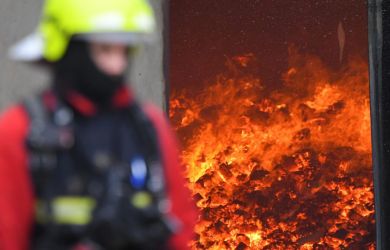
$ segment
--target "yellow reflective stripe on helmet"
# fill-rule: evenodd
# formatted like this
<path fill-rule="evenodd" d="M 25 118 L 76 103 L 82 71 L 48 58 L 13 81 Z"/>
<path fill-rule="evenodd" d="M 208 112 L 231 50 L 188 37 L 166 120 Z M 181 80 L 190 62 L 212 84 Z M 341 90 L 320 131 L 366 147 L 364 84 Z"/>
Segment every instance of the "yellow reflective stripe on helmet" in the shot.
<path fill-rule="evenodd" d="M 96 205 L 96 201 L 89 197 L 64 196 L 62 197 L 55 198 L 51 204 L 52 214 L 52 218 L 49 217 L 45 208 L 43 207 L 44 203 L 40 201 L 37 202 L 37 209 L 36 213 L 37 217 L 37 221 L 41 223 L 47 223 L 48 221 L 52 221 L 59 224 L 84 225 L 88 224 L 92 218 L 92 213 Z"/>

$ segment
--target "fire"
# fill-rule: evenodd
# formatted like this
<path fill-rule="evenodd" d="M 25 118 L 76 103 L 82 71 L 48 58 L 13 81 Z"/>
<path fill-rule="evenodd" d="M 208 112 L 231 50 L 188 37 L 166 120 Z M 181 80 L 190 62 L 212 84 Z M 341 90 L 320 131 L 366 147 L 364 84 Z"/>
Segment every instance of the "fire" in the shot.
<path fill-rule="evenodd" d="M 291 48 L 288 70 L 282 75 L 283 85 L 275 86 L 264 84 L 260 77 L 253 74 L 256 60 L 252 53 L 228 60 L 226 72 L 217 76 L 214 82 L 207 85 L 201 93 L 196 95 L 184 91 L 172 94 L 170 117 L 183 142 L 182 159 L 187 168 L 189 184 L 202 214 L 196 227 L 198 238 L 193 244 L 193 249 L 374 249 L 375 233 L 374 206 L 371 152 L 368 68 L 365 62 L 357 58 L 351 61 L 340 71 L 329 69 L 315 56 L 301 55 Z"/>

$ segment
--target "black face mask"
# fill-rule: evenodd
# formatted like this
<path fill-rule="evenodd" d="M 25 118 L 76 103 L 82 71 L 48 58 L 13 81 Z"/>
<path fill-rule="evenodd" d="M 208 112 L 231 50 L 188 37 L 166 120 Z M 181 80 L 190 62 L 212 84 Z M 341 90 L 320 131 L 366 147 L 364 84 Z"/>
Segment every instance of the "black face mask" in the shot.
<path fill-rule="evenodd" d="M 99 106 L 109 104 L 114 93 L 124 84 L 125 76 L 125 72 L 119 76 L 110 76 L 101 71 L 92 60 L 87 43 L 80 41 L 71 41 L 67 51 L 63 58 L 54 65 L 54 89 L 64 98 L 69 91 L 75 91 L 85 96 Z"/>

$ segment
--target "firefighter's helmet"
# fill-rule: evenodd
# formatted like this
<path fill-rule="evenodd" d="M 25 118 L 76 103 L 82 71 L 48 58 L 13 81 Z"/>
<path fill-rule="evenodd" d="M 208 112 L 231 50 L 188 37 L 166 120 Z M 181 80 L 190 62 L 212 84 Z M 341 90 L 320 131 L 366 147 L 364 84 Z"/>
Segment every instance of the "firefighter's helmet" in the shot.
<path fill-rule="evenodd" d="M 36 61 L 42 59 L 52 62 L 58 61 L 64 54 L 71 38 L 77 39 L 92 40 L 121 43 L 135 46 L 146 41 L 152 40 L 155 26 L 154 14 L 152 8 L 147 0 L 46 0 L 44 5 L 42 17 L 41 21 L 35 33 L 27 37 L 11 48 L 10 53 L 11 59 L 23 61 Z"/>

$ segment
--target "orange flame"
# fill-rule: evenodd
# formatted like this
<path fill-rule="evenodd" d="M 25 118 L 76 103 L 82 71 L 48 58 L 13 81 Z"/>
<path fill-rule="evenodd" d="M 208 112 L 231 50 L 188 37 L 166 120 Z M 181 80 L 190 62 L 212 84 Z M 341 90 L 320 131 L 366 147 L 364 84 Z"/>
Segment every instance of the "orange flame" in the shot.
<path fill-rule="evenodd" d="M 227 62 L 228 71 L 218 76 L 213 84 L 208 85 L 201 94 L 194 96 L 184 92 L 172 95 L 170 116 L 184 144 L 182 157 L 187 169 L 189 185 L 203 214 L 195 228 L 199 238 L 193 244 L 194 249 L 353 249 L 361 248 L 374 249 L 375 230 L 371 151 L 368 72 L 366 62 L 358 59 L 352 60 L 340 73 L 329 70 L 317 57 L 299 55 L 295 50 L 290 49 L 290 67 L 283 76 L 283 86 L 266 86 L 260 78 L 250 73 L 254 60 L 253 54 L 236 57 Z"/>

